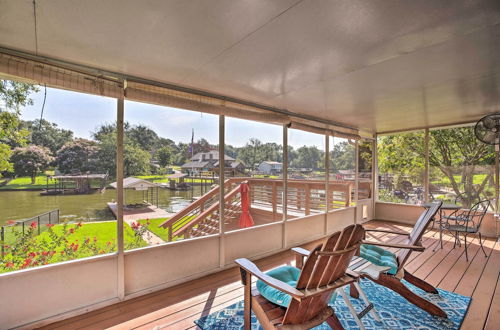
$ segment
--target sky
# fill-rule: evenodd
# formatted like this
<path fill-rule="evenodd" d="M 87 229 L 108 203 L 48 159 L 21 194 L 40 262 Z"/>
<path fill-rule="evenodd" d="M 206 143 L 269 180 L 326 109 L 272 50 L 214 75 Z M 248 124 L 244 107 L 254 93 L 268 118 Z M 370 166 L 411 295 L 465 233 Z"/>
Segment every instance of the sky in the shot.
<path fill-rule="evenodd" d="M 190 142 L 193 128 L 194 130 L 194 140 L 204 138 L 213 144 L 218 144 L 218 116 L 214 115 L 130 101 L 125 101 L 125 120 L 133 125 L 141 124 L 154 130 L 159 136 L 171 139 L 176 142 Z M 75 137 L 91 138 L 91 134 L 96 128 L 105 123 L 113 123 L 116 118 L 116 99 L 51 88 L 47 88 L 47 96 L 43 116 L 45 120 L 56 123 L 60 128 L 73 130 Z M 250 138 L 257 138 L 264 143 L 271 142 L 282 144 L 282 126 L 268 124 L 226 117 L 226 143 L 238 147 L 245 145 Z M 289 144 L 295 148 L 305 145 L 315 145 L 319 148 L 324 148 L 324 137 L 320 135 L 296 130 L 289 130 Z M 44 87 L 40 87 L 40 91 L 32 96 L 34 104 L 23 109 L 20 116 L 25 120 L 32 120 L 40 118 L 44 96 Z"/>

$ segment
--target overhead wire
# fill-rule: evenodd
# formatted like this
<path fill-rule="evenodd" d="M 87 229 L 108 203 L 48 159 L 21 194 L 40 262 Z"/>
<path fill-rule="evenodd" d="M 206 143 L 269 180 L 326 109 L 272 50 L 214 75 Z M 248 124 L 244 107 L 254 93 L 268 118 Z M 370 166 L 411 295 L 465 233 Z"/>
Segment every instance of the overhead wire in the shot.
<path fill-rule="evenodd" d="M 47 92 L 47 87 L 45 83 L 44 88 L 44 97 L 42 106 L 41 111 L 39 125 L 39 131 L 41 130 L 43 115 L 46 102 Z"/>

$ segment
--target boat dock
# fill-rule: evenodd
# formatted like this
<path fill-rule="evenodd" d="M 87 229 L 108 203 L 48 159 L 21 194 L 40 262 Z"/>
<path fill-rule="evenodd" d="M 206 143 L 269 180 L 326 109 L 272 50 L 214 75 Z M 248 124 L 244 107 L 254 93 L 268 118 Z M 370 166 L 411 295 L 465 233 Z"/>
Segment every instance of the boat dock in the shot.
<path fill-rule="evenodd" d="M 124 221 L 130 224 L 133 221 L 144 219 L 168 218 L 174 215 L 174 213 L 170 213 L 164 210 L 153 205 L 148 206 L 143 208 L 137 209 L 124 208 Z M 113 202 L 108 202 L 107 205 L 114 215 L 117 219 L 117 203 Z"/>

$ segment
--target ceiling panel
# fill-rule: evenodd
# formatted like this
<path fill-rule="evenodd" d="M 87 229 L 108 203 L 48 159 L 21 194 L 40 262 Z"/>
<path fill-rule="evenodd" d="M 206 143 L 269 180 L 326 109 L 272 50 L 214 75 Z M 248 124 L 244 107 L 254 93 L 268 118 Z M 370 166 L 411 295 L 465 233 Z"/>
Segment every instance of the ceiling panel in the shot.
<path fill-rule="evenodd" d="M 321 0 L 220 0 L 216 1 L 194 0 L 160 1 L 36 0 L 36 40 L 32 0 L 0 0 L 0 46 L 19 50 L 167 83 L 172 83 L 287 109 L 293 112 L 320 117 L 372 131 L 379 131 L 437 125 L 475 119 L 485 113 L 500 109 L 499 90 L 500 0 L 457 0 L 452 2 L 445 0 L 357 0 L 343 1 Z"/>

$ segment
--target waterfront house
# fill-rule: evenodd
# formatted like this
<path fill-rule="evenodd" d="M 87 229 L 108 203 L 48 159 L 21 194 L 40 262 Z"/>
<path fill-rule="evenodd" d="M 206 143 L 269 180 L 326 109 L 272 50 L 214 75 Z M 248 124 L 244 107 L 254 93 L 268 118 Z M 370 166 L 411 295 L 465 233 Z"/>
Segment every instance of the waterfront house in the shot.
<path fill-rule="evenodd" d="M 259 164 L 257 168 L 258 172 L 268 175 L 276 175 L 281 174 L 283 165 L 282 163 L 273 161 L 264 161 Z"/>
<path fill-rule="evenodd" d="M 219 169 L 219 151 L 210 151 L 208 152 L 200 152 L 191 157 L 189 161 L 181 166 L 182 173 L 199 174 L 202 172 L 209 172 L 218 173 Z M 224 167 L 225 171 L 234 175 L 239 174 L 243 174 L 245 171 L 245 166 L 242 162 L 235 159 L 229 156 L 224 154 Z"/>

